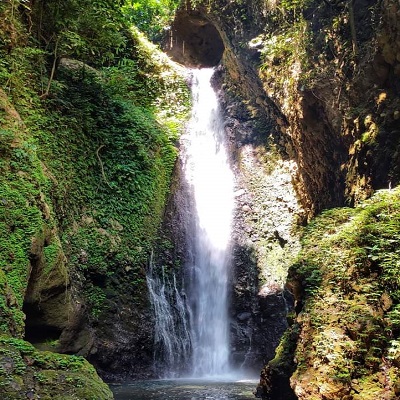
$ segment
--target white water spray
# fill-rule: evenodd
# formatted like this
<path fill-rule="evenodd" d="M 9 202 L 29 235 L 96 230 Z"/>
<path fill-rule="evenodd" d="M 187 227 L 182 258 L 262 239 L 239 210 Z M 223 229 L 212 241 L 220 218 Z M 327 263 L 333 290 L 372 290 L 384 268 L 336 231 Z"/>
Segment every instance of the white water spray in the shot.
<path fill-rule="evenodd" d="M 183 298 L 177 287 L 175 275 L 167 276 L 164 272 L 164 267 L 159 271 L 154 271 L 153 257 L 151 257 L 149 268 L 147 275 L 147 284 L 151 301 L 155 315 L 155 335 L 154 339 L 155 353 L 154 352 L 155 361 L 154 368 L 156 373 L 170 377 L 175 377 L 181 374 L 190 356 L 191 342 L 186 312 L 186 306 Z"/>
<path fill-rule="evenodd" d="M 215 377 L 230 373 L 229 360 L 228 282 L 229 276 L 229 249 L 234 201 L 234 178 L 230 166 L 224 142 L 223 122 L 216 94 L 211 85 L 212 69 L 193 70 L 192 92 L 193 96 L 193 110 L 187 133 L 182 139 L 184 147 L 184 174 L 193 191 L 195 207 L 194 213 L 195 221 L 194 236 L 192 240 L 192 263 L 190 267 L 190 286 L 189 290 L 192 346 L 192 374 L 196 377 Z"/>
<path fill-rule="evenodd" d="M 230 375 L 229 354 L 228 286 L 229 278 L 231 228 L 234 203 L 234 177 L 230 167 L 225 145 L 223 123 L 216 94 L 211 85 L 212 69 L 192 70 L 193 76 L 192 90 L 193 100 L 192 114 L 186 133 L 181 139 L 181 157 L 183 168 L 183 174 L 190 192 L 187 200 L 192 196 L 190 211 L 185 208 L 180 210 L 186 225 L 188 254 L 189 261 L 185 267 L 184 276 L 186 280 L 184 287 L 186 295 L 178 290 L 175 278 L 171 271 L 166 276 L 163 269 L 156 268 L 151 261 L 147 276 L 148 289 L 155 314 L 155 371 L 160 372 L 159 364 L 163 368 L 163 377 L 175 377 L 189 372 L 190 376 L 198 378 L 226 378 Z"/>

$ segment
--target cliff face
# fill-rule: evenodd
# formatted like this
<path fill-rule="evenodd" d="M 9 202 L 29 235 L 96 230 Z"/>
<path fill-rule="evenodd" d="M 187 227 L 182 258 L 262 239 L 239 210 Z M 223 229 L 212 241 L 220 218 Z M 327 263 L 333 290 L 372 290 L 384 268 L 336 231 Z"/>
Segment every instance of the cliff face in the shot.
<path fill-rule="evenodd" d="M 397 191 L 353 211 L 342 209 L 324 217 L 304 234 L 299 227 L 325 208 L 359 204 L 377 189 L 397 186 L 400 176 L 399 4 L 394 0 L 313 1 L 217 0 L 191 0 L 179 10 L 166 47 L 169 54 L 191 67 L 219 65 L 215 83 L 226 113 L 226 128 L 238 185 L 236 193 L 237 209 L 234 226 L 234 275 L 232 283 L 232 340 L 235 363 L 257 369 L 270 360 L 285 330 L 274 360 L 264 368 L 258 393 L 260 397 L 317 399 L 332 398 L 339 392 L 346 399 L 398 396 L 398 253 Z M 179 72 L 135 31 L 107 28 L 118 26 L 98 2 L 70 2 L 67 8 L 53 1 L 13 1 L 0 4 L 0 122 L 0 363 L 0 385 L 16 398 L 31 390 L 56 397 L 60 381 L 68 387 L 62 397 L 87 396 L 82 387 L 99 399 L 112 396 L 85 360 L 41 351 L 75 353 L 87 357 L 104 376 L 149 376 L 152 358 L 152 325 L 144 273 L 159 228 L 176 156 L 175 141 L 188 104 L 187 88 Z M 94 16 L 88 37 L 76 19 L 84 5 Z M 176 255 L 165 252 L 169 264 L 184 257 L 182 248 Z M 174 222 L 164 228 L 179 240 Z M 361 369 L 351 376 L 344 370 L 362 365 Z M 59 24 L 57 17 L 67 17 L 68 27 Z M 107 23 L 98 24 L 98 18 L 105 18 Z"/>
<path fill-rule="evenodd" d="M 103 377 L 147 376 L 152 373 L 153 326 L 146 285 L 146 268 L 162 217 L 164 206 L 177 153 L 175 142 L 189 103 L 187 86 L 180 71 L 136 30 L 118 32 L 120 26 L 111 19 L 96 37 L 99 42 L 80 41 L 90 28 L 73 23 L 84 6 L 89 6 L 85 22 L 90 25 L 90 13 L 95 12 L 92 29 L 98 28 L 101 18 L 111 18 L 111 10 L 97 9 L 98 4 L 70 2 L 66 8 L 47 2 L 17 2 L 1 2 L 0 16 L 0 200 L 0 392 L 12 398 L 23 398 L 28 392 L 43 398 L 112 398 L 112 394 L 82 357 L 62 355 L 58 353 L 76 354 L 90 360 Z M 114 56 L 105 45 L 112 39 L 112 50 L 124 43 L 119 62 L 110 61 Z M 68 28 L 59 29 L 65 20 L 69 21 Z M 82 47 L 83 43 L 91 48 L 88 55 Z"/>
<path fill-rule="evenodd" d="M 70 318 L 79 314 L 79 306 L 71 293 L 71 275 L 68 269 L 65 254 L 61 245 L 58 228 L 47 198 L 45 186 L 47 179 L 36 153 L 30 146 L 28 129 L 20 115 L 8 100 L 4 92 L 0 91 L 1 101 L 0 105 L 2 124 L 1 151 L 2 169 L 0 192 L 2 206 L 0 214 L 1 225 L 0 288 L 1 293 L 0 310 L 0 384 L 2 396 L 8 399 L 16 399 L 28 396 L 36 398 L 36 393 L 40 393 L 41 398 L 60 398 L 60 383 L 63 387 L 63 398 L 71 399 L 77 396 L 84 398 L 112 399 L 112 395 L 107 386 L 101 381 L 93 367 L 84 358 L 39 351 L 26 341 L 39 342 L 47 342 L 48 349 L 56 350 L 50 342 L 57 339 L 71 324 Z"/>
<path fill-rule="evenodd" d="M 307 227 L 302 242 L 303 247 L 300 256 L 291 269 L 289 276 L 289 285 L 293 287 L 303 286 L 303 293 L 298 293 L 298 300 L 305 303 L 291 329 L 299 334 L 294 355 L 296 369 L 290 380 L 298 399 L 328 399 L 347 398 L 356 400 L 367 399 L 396 399 L 400 393 L 399 368 L 399 276 L 399 266 L 400 254 L 398 248 L 400 227 L 399 214 L 399 188 L 392 190 L 380 190 L 356 208 L 338 208 L 326 211 Z M 294 346 L 287 341 L 285 346 Z"/>
<path fill-rule="evenodd" d="M 315 3 L 311 1 L 274 3 L 254 0 L 248 3 L 216 1 L 207 3 L 198 1 L 194 11 L 189 3 L 178 15 L 172 35 L 177 37 L 170 42 L 182 47 L 180 36 L 181 25 L 189 24 L 192 15 L 216 27 L 224 45 L 222 61 L 229 79 L 229 90 L 237 90 L 247 104 L 247 111 L 257 118 L 267 119 L 270 125 L 266 135 L 271 133 L 276 141 L 281 144 L 280 151 L 299 166 L 294 178 L 297 192 L 308 215 L 312 215 L 323 208 L 347 203 L 351 204 L 367 196 L 375 189 L 398 184 L 398 137 L 397 132 L 398 110 L 398 61 L 396 57 L 398 27 L 396 2 L 359 1 L 354 5 L 344 2 Z M 206 57 L 206 50 L 197 58 L 197 65 L 202 65 L 202 57 Z M 186 55 L 190 58 L 190 44 L 185 43 Z"/>
<path fill-rule="evenodd" d="M 305 322 L 307 305 L 314 304 L 313 296 L 304 298 L 305 279 L 291 279 L 290 294 L 283 288 L 288 267 L 297 277 L 298 264 L 294 261 L 300 248 L 296 227 L 326 208 L 358 204 L 378 189 L 392 187 L 399 183 L 399 62 L 397 52 L 399 29 L 399 10 L 396 1 L 315 2 L 311 1 L 219 1 L 188 1 L 177 15 L 169 43 L 171 55 L 194 65 L 207 65 L 207 47 L 200 52 L 191 51 L 191 45 L 181 33 L 194 23 L 193 32 L 201 31 L 203 26 L 214 25 L 224 46 L 221 58 L 219 85 L 227 116 L 227 131 L 232 140 L 232 162 L 236 170 L 239 188 L 235 243 L 235 277 L 232 314 L 236 316 L 232 336 L 240 359 L 246 347 L 246 335 L 253 335 L 254 343 L 262 348 L 264 361 L 270 359 L 285 326 L 283 301 L 292 308 L 291 292 L 296 298 L 293 309 L 298 316 L 296 322 L 285 335 L 275 358 L 264 371 L 258 396 L 276 399 L 295 396 L 288 388 L 288 378 L 294 373 L 290 384 L 299 398 L 331 398 L 339 387 L 335 383 L 337 378 L 341 383 L 344 396 L 354 396 L 358 389 L 349 389 L 378 368 L 393 372 L 396 365 L 386 361 L 373 367 L 366 362 L 366 370 L 358 377 L 323 378 L 326 374 L 339 375 L 324 349 L 328 361 L 321 361 L 321 378 L 312 389 L 307 388 L 307 378 L 318 374 L 312 365 L 319 357 L 307 347 L 313 340 L 313 332 Z M 387 396 L 394 396 L 396 383 L 388 378 L 379 378 L 376 387 L 369 381 L 371 391 L 387 390 Z M 340 320 L 333 321 L 329 328 L 345 339 L 343 347 L 357 339 L 344 332 Z M 208 28 L 196 36 L 204 35 L 202 43 L 210 43 L 217 33 Z M 306 364 L 298 359 L 304 351 L 310 354 Z M 372 317 L 368 323 L 379 331 L 379 322 Z M 386 293 L 382 281 L 370 294 L 376 289 L 381 294 Z M 392 295 L 389 309 L 393 311 L 397 300 Z M 347 259 L 347 268 L 354 264 L 354 260 Z M 253 362 L 260 358 L 255 349 Z M 325 306 L 321 303 L 317 307 L 321 313 Z M 324 269 L 323 260 L 315 267 Z M 271 347 L 262 342 L 266 336 Z M 331 314 L 338 314 L 338 310 L 331 308 Z M 389 347 L 381 354 L 386 358 Z M 317 326 L 323 326 L 322 321 L 314 322 Z M 363 387 L 363 395 L 371 394 Z M 362 279 L 354 274 L 351 279 Z"/>

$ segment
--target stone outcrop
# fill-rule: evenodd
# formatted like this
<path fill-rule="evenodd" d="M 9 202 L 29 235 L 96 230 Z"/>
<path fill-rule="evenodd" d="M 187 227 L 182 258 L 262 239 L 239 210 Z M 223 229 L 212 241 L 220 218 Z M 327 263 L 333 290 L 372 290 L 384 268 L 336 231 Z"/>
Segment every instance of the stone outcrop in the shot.
<path fill-rule="evenodd" d="M 312 2 L 298 9 L 293 18 L 293 9 L 288 6 L 288 10 L 257 0 L 242 4 L 221 0 L 212 2 L 198 2 L 194 11 L 189 1 L 181 12 L 215 26 L 224 45 L 222 61 L 226 71 L 229 91 L 239 93 L 246 104 L 243 108 L 247 114 L 265 124 L 264 135 L 272 134 L 282 157 L 289 157 L 299 167 L 293 177 L 297 193 L 306 213 L 310 216 L 324 208 L 358 201 L 368 195 L 375 189 L 397 184 L 399 178 L 396 125 L 398 114 L 397 84 L 398 62 L 395 56 L 398 31 L 397 4 L 388 0 L 381 4 L 373 0 L 364 1 L 355 7 L 350 21 L 349 10 L 344 2 L 333 4 Z M 182 29 L 186 18 L 180 19 L 178 13 L 177 24 Z M 286 28 L 282 13 L 290 23 Z M 297 29 L 290 29 L 291 24 L 295 24 Z"/>
<path fill-rule="evenodd" d="M 289 291 L 285 290 L 285 284 L 287 271 L 299 248 L 299 239 L 294 228 L 302 213 L 293 188 L 291 175 L 295 166 L 289 161 L 278 158 L 275 146 L 270 143 L 262 143 L 259 132 L 253 121 L 238 120 L 233 114 L 227 118 L 227 129 L 234 158 L 232 161 L 236 175 L 237 186 L 236 197 L 236 208 L 233 231 L 233 263 L 234 273 L 231 311 L 233 315 L 232 334 L 233 357 L 238 364 L 254 370 L 267 360 L 273 358 L 275 350 L 281 336 L 287 327 L 286 314 L 293 309 L 293 298 Z M 227 108 L 236 105 L 225 98 Z"/>
<path fill-rule="evenodd" d="M 63 398 L 67 399 L 95 397 L 104 400 L 109 400 L 114 397 L 107 385 L 101 380 L 93 367 L 84 358 L 69 355 L 55 354 L 60 348 L 56 340 L 69 328 L 77 310 L 75 300 L 71 293 L 71 285 L 70 274 L 66 266 L 66 259 L 60 243 L 59 234 L 47 199 L 38 182 L 45 168 L 31 152 L 31 176 L 21 169 L 10 176 L 7 182 L 2 181 L 0 190 L 1 204 L 1 242 L 0 289 L 1 293 L 0 310 L 0 383 L 2 399 L 13 399 Z M 8 137 L 1 142 L 0 153 L 3 160 L 8 160 L 13 151 L 22 152 L 26 144 L 27 128 L 19 114 L 0 88 L 0 109 L 3 125 L 8 131 Z"/>

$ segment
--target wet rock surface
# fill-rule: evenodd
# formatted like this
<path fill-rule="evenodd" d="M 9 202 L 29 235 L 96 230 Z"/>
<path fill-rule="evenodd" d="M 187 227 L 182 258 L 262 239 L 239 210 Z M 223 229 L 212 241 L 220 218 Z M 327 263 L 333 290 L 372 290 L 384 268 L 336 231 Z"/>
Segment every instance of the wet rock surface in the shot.
<path fill-rule="evenodd" d="M 220 92 L 227 119 L 226 130 L 230 143 L 232 165 L 236 175 L 236 208 L 233 230 L 233 260 L 232 303 L 231 307 L 232 319 L 231 334 L 233 357 L 235 363 L 243 368 L 258 370 L 264 363 L 273 358 L 275 350 L 283 333 L 288 327 L 286 317 L 293 309 L 294 303 L 292 294 L 284 288 L 288 269 L 300 247 L 296 224 L 302 218 L 303 212 L 297 200 L 292 181 L 296 171 L 296 166 L 288 160 L 283 160 L 273 139 L 268 136 L 270 132 L 265 126 L 260 128 L 248 114 L 238 100 L 229 96 L 229 83 L 225 81 Z"/>
<path fill-rule="evenodd" d="M 270 2 L 255 0 L 240 3 L 223 0 L 198 2 L 197 11 L 216 26 L 224 43 L 220 81 L 227 115 L 227 131 L 231 138 L 232 164 L 236 167 L 237 183 L 237 211 L 234 230 L 234 261 L 235 275 L 232 294 L 232 335 L 236 359 L 239 363 L 252 353 L 254 343 L 264 350 L 265 360 L 269 359 L 286 325 L 281 313 L 286 272 L 299 248 L 294 227 L 301 225 L 325 208 L 356 204 L 371 195 L 375 189 L 394 187 L 399 181 L 399 138 L 398 131 L 399 111 L 398 60 L 395 56 L 398 45 L 399 11 L 397 2 L 390 0 L 383 1 L 365 0 L 355 2 L 308 2 L 295 11 L 285 4 L 283 12 Z M 289 388 L 289 378 L 295 368 L 290 362 L 278 366 L 286 371 L 281 377 L 272 363 L 272 370 L 265 370 L 264 391 L 260 396 L 266 398 Z M 319 398 L 349 397 L 347 386 L 326 379 L 326 370 L 321 376 Z M 301 383 L 295 376 L 291 383 L 300 399 L 311 396 L 306 375 Z M 301 283 L 289 286 L 296 296 L 296 313 L 302 310 Z M 252 362 L 262 355 L 254 352 Z M 272 346 L 263 342 L 267 335 Z"/>

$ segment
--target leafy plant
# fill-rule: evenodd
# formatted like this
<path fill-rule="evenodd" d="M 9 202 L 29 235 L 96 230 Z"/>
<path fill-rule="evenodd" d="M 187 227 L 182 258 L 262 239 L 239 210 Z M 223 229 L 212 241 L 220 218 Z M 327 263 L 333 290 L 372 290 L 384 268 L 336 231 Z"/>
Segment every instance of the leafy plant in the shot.
<path fill-rule="evenodd" d="M 175 11 L 182 1 L 179 0 L 127 0 L 122 8 L 125 17 L 138 28 L 143 32 L 147 34 L 150 39 L 155 42 L 160 41 L 163 37 L 163 33 L 173 19 Z"/>
<path fill-rule="evenodd" d="M 301 324 L 304 344 L 298 345 L 296 353 L 299 365 L 296 379 L 300 379 L 305 370 L 312 369 L 311 364 L 318 370 L 328 363 L 332 378 L 346 385 L 353 379 L 362 379 L 378 375 L 383 367 L 396 373 L 398 356 L 396 342 L 400 333 L 399 307 L 400 303 L 400 187 L 393 190 L 383 190 L 376 193 L 372 198 L 355 208 L 340 208 L 326 211 L 312 221 L 306 229 L 302 240 L 303 249 L 297 262 L 292 268 L 292 275 L 303 284 L 305 295 L 305 306 L 302 313 Z M 386 361 L 386 356 L 393 360 L 393 365 Z M 384 390 L 376 383 L 375 390 Z M 370 386 L 365 386 L 365 390 L 370 390 Z"/>
<path fill-rule="evenodd" d="M 0 391 L 10 398 L 19 398 L 16 387 L 27 388 L 34 376 L 45 397 L 54 398 L 62 379 L 64 395 L 70 389 L 72 398 L 107 399 L 111 396 L 92 369 L 83 359 L 35 351 L 27 342 L 22 341 L 25 326 L 24 303 L 30 280 L 36 286 L 57 276 L 58 283 L 66 287 L 66 302 L 70 283 L 80 294 L 79 302 L 86 303 L 88 322 L 95 329 L 98 316 L 111 317 L 109 305 L 129 301 L 139 308 L 147 304 L 145 269 L 150 251 L 156 239 L 177 154 L 175 143 L 188 112 L 189 94 L 182 73 L 135 28 L 129 29 L 121 11 L 121 2 L 108 1 L 80 2 L 35 1 L 29 9 L 28 2 L 17 0 L 0 4 L 0 165 L 0 333 L 7 335 L 0 345 L 0 355 L 5 354 L 16 360 L 15 374 L 0 370 Z"/>

